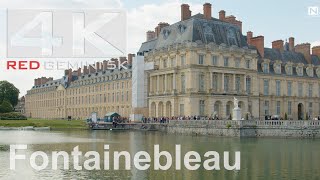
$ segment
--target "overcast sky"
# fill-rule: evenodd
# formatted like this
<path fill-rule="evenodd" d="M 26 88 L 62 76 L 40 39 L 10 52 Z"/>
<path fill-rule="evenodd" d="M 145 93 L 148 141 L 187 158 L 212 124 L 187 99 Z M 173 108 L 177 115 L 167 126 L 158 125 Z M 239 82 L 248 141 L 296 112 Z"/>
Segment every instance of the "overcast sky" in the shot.
<path fill-rule="evenodd" d="M 0 80 L 7 80 L 11 82 L 20 89 L 20 96 L 24 95 L 29 88 L 33 87 L 34 78 L 43 76 L 59 78 L 63 75 L 63 71 L 42 70 L 34 71 L 11 71 L 5 70 L 5 35 L 3 30 L 6 26 L 2 20 L 5 8 L 27 8 L 31 9 L 36 8 L 71 8 L 75 9 L 80 8 L 123 8 L 127 11 L 128 25 L 128 52 L 136 53 L 140 47 L 141 43 L 145 41 L 145 32 L 149 30 L 154 30 L 154 27 L 160 22 L 167 22 L 170 24 L 179 21 L 180 17 L 180 7 L 181 3 L 188 3 L 193 14 L 202 13 L 202 7 L 205 2 L 210 2 L 213 8 L 212 13 L 213 17 L 218 17 L 218 13 L 221 9 L 225 10 L 227 15 L 234 15 L 243 22 L 243 31 L 244 33 L 250 30 L 256 35 L 265 35 L 265 46 L 270 47 L 272 41 L 280 39 L 285 40 L 292 36 L 295 37 L 296 44 L 299 43 L 309 42 L 313 45 L 320 45 L 320 17 L 314 17 L 308 16 L 308 6 L 320 6 L 320 0 L 273 0 L 263 1 L 241 0 L 230 0 L 202 1 L 196 0 L 192 1 L 160 0 L 152 0 L 154 1 L 140 0 L 133 1 L 125 0 L 0 0 L 0 8 L 4 9 L 0 13 Z"/>

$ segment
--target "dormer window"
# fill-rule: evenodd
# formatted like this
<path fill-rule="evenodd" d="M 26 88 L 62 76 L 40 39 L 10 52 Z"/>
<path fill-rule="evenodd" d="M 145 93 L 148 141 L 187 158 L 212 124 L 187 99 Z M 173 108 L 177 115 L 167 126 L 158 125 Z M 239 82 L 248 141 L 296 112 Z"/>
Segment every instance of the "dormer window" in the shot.
<path fill-rule="evenodd" d="M 316 73 L 318 77 L 319 79 L 320 77 L 320 68 L 317 68 Z"/>
<path fill-rule="evenodd" d="M 264 73 L 269 73 L 269 64 L 267 63 L 262 63 L 262 68 Z"/>
<path fill-rule="evenodd" d="M 299 76 L 303 76 L 303 67 L 300 66 L 296 68 L 297 75 Z"/>
<path fill-rule="evenodd" d="M 237 58 L 235 60 L 235 67 L 238 68 L 240 67 L 240 60 L 241 59 Z"/>
<path fill-rule="evenodd" d="M 249 59 L 247 59 L 246 62 L 246 68 L 249 69 L 251 68 L 251 63 Z"/>
<path fill-rule="evenodd" d="M 287 65 L 285 69 L 287 74 L 288 75 L 292 75 L 292 65 Z"/>
<path fill-rule="evenodd" d="M 281 74 L 281 64 L 276 63 L 275 65 L 274 63 L 274 70 L 276 74 Z"/>
<path fill-rule="evenodd" d="M 306 72 L 309 77 L 313 77 L 314 73 L 313 71 L 313 67 L 308 67 L 306 70 Z"/>

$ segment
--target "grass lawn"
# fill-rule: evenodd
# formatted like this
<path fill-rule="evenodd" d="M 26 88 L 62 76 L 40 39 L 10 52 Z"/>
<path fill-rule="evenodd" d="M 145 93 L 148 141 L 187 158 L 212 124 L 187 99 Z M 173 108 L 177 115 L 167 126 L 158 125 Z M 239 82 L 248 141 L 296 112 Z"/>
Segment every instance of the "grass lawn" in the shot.
<path fill-rule="evenodd" d="M 85 121 L 81 120 L 73 120 L 69 121 L 67 120 L 57 120 L 37 119 L 29 119 L 27 120 L 0 120 L 0 126 L 9 127 L 23 127 L 27 126 L 42 127 L 51 127 L 51 129 L 88 129 L 88 126 L 87 126 Z"/>

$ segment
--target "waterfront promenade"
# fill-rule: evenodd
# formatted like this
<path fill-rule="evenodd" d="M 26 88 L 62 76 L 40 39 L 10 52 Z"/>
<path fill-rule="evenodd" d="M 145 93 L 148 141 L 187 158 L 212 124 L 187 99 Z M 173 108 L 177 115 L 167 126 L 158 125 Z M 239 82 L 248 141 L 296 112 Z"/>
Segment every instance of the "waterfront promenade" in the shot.
<path fill-rule="evenodd" d="M 234 120 L 171 120 L 166 123 L 118 123 L 116 128 L 112 123 L 100 122 L 91 127 L 95 130 L 101 129 L 108 130 L 150 130 L 155 131 L 153 130 L 161 131 L 169 133 L 178 134 L 201 135 L 214 136 L 237 137 L 277 137 L 310 138 L 320 138 L 320 121 L 293 121 L 285 120 L 263 121 Z"/>

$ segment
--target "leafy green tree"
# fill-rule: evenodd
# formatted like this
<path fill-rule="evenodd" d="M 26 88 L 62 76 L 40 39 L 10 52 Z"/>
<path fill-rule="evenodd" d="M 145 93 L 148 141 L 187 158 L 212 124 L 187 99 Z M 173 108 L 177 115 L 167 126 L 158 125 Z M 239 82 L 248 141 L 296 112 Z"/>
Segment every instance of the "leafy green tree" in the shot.
<path fill-rule="evenodd" d="M 18 97 L 20 92 L 13 84 L 7 81 L 0 81 L 0 103 L 1 105 L 4 100 L 10 101 L 9 102 L 13 107 L 17 105 L 18 101 Z"/>
<path fill-rule="evenodd" d="M 13 110 L 13 108 L 11 104 L 8 100 L 5 100 L 1 103 L 0 108 L 0 113 L 6 113 L 14 111 Z"/>

